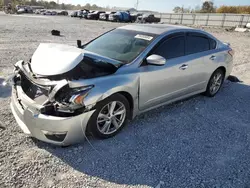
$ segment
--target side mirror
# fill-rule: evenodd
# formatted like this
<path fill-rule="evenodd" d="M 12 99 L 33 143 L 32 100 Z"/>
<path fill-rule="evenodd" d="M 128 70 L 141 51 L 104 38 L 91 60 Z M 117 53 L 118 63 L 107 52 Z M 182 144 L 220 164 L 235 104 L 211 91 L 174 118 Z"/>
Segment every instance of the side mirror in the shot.
<path fill-rule="evenodd" d="M 77 47 L 80 48 L 82 47 L 82 43 L 81 40 L 77 40 Z"/>
<path fill-rule="evenodd" d="M 159 55 L 153 55 L 155 54 L 151 55 L 150 56 L 146 58 L 147 63 L 151 65 L 153 65 L 160 66 L 165 65 L 166 61 L 167 60 L 163 57 Z"/>

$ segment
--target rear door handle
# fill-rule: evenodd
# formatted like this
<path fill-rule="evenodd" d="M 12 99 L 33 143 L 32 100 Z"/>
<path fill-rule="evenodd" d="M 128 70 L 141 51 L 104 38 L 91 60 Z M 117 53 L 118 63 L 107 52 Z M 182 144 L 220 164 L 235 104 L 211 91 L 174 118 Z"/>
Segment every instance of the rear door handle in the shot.
<path fill-rule="evenodd" d="M 216 58 L 216 56 L 212 55 L 210 58 L 210 60 L 215 60 Z"/>
<path fill-rule="evenodd" d="M 179 69 L 184 70 L 188 68 L 188 65 L 186 64 L 184 64 L 180 66 Z"/>

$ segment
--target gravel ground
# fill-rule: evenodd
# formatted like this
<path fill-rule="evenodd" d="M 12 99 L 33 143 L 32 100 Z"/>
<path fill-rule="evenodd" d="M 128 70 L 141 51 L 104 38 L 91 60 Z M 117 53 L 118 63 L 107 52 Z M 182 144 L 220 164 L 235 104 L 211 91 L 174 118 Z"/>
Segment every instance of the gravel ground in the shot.
<path fill-rule="evenodd" d="M 91 138 L 88 142 L 64 148 L 53 146 L 27 137 L 18 127 L 11 113 L 9 106 L 10 98 L 10 88 L 0 88 L 0 187 L 89 187 L 175 187 L 181 187 L 246 188 L 250 187 L 250 98 L 250 34 L 226 32 L 221 29 L 215 29 L 207 28 L 207 30 L 223 41 L 230 42 L 236 53 L 233 74 L 241 79 L 243 83 L 232 83 L 227 81 L 218 95 L 213 98 L 207 98 L 199 95 L 187 100 L 153 110 L 138 117 L 134 120 L 116 137 L 106 140 L 96 140 Z M 85 42 L 112 28 L 122 25 L 118 23 L 110 23 L 95 21 L 88 21 L 65 17 L 51 17 L 7 16 L 0 13 L 0 83 L 7 74 L 11 72 L 12 64 L 21 59 L 28 60 L 40 42 L 56 42 L 76 45 L 76 40 L 81 39 Z M 61 31 L 62 37 L 51 36 L 50 32 L 53 28 Z"/>

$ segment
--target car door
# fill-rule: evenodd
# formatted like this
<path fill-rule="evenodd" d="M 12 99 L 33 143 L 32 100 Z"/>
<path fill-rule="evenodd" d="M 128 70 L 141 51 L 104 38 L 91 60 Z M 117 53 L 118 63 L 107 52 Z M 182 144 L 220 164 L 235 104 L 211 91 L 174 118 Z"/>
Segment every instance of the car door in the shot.
<path fill-rule="evenodd" d="M 139 103 L 140 110 L 144 110 L 169 101 L 173 101 L 202 91 L 206 86 L 207 77 L 206 64 L 204 61 L 204 56 L 209 53 L 210 47 L 209 39 L 204 36 L 197 33 L 178 33 L 168 37 L 157 46 L 151 53 L 163 56 L 167 61 L 165 65 L 161 66 L 145 65 L 140 68 L 140 96 Z"/>
<path fill-rule="evenodd" d="M 159 55 L 163 57 L 167 60 L 166 64 L 162 66 L 156 66 L 147 64 L 145 60 L 140 69 L 140 85 L 139 106 L 140 110 L 145 110 L 165 102 L 171 100 L 180 96 L 180 91 L 186 87 L 184 83 L 187 76 L 188 71 L 184 71 L 185 67 L 179 68 L 186 62 L 185 55 L 185 33 L 180 33 L 169 36 L 158 43 L 154 48 L 147 56 L 154 54 Z"/>
<path fill-rule="evenodd" d="M 188 88 L 189 86 L 189 92 L 201 91 L 206 89 L 207 82 L 211 75 L 211 72 L 213 68 L 213 66 L 211 66 L 212 61 L 210 58 L 209 62 L 207 59 L 213 56 L 213 52 L 214 47 L 213 40 L 206 35 L 198 32 L 187 32 L 186 35 L 186 46 L 185 53 L 187 61 L 186 61 L 185 65 L 187 65 L 189 70 L 191 74 L 187 77 L 186 82 Z"/>

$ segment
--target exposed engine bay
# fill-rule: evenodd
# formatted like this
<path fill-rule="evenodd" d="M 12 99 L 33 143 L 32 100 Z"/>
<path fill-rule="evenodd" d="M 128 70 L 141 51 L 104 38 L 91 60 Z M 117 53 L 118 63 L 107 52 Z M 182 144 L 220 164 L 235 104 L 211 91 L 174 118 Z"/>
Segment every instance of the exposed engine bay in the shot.
<path fill-rule="evenodd" d="M 29 62 L 19 61 L 15 66 L 15 74 L 12 80 L 13 84 L 15 88 L 20 87 L 25 94 L 38 105 L 42 107 L 38 109 L 41 114 L 57 116 L 62 117 L 66 117 L 75 116 L 87 111 L 88 110 L 84 104 L 84 99 L 88 94 L 90 90 L 94 87 L 93 85 L 85 86 L 78 88 L 70 88 L 68 83 L 75 80 L 86 79 L 94 78 L 102 76 L 106 76 L 115 73 L 118 67 L 106 62 L 89 57 L 85 56 L 73 69 L 67 72 L 61 74 L 45 76 L 34 73 L 31 68 L 32 60 Z M 22 104 L 22 100 L 19 100 L 19 102 L 24 109 L 26 104 Z"/>

